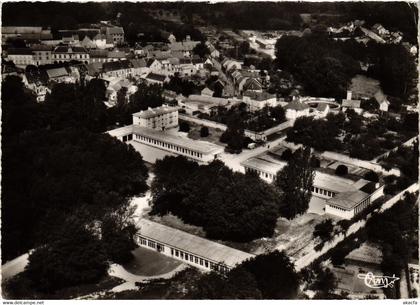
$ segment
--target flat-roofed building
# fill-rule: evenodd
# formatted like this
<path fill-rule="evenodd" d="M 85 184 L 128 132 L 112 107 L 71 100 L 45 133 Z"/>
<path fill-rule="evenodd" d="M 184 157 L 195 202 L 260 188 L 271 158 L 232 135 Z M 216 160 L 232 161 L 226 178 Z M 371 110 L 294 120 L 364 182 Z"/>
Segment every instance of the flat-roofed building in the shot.
<path fill-rule="evenodd" d="M 251 112 L 254 112 L 262 109 L 265 107 L 275 107 L 279 105 L 275 94 L 271 94 L 267 92 L 266 92 L 245 91 L 243 95 L 243 101 L 247 104 L 248 108 Z"/>
<path fill-rule="evenodd" d="M 364 179 L 354 180 L 322 172 L 316 169 L 312 189 L 312 195 L 321 198 L 325 200 L 325 213 L 340 217 L 341 218 L 350 219 L 361 212 L 374 201 L 383 195 L 383 190 L 384 186 Z M 256 172 L 260 178 L 270 183 L 273 182 L 277 174 L 287 163 L 267 153 L 245 160 L 241 164 L 247 172 Z"/>
<path fill-rule="evenodd" d="M 138 223 L 139 230 L 137 234 L 137 241 L 139 246 L 157 251 L 165 255 L 173 258 L 205 271 L 216 271 L 224 273 L 235 267 L 237 265 L 246 260 L 254 257 L 254 255 L 194 235 L 186 232 L 151 221 L 143 218 Z"/>
<path fill-rule="evenodd" d="M 169 128 L 178 127 L 178 107 L 170 107 L 165 105 L 160 107 L 154 108 L 150 108 L 147 110 L 142 111 L 133 114 L 133 124 L 162 131 Z"/>
<path fill-rule="evenodd" d="M 133 141 L 157 148 L 171 155 L 175 154 L 183 156 L 194 161 L 205 163 L 209 163 L 217 158 L 222 153 L 224 149 L 223 147 L 209 142 L 189 139 L 190 138 L 175 135 L 167 132 L 154 130 L 150 128 L 138 126 L 139 125 L 131 125 L 115 129 L 108 132 L 111 135 L 124 142 Z"/>

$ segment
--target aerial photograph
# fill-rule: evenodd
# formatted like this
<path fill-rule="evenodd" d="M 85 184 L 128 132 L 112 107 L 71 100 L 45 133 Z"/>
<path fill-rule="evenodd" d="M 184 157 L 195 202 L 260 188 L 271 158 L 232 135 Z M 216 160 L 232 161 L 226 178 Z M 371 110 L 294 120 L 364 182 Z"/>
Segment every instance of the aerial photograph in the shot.
<path fill-rule="evenodd" d="M 265 300 L 316 302 L 320 300 L 351 300 L 355 303 L 375 303 L 416 304 L 419 294 L 419 177 L 418 2 L 315 2 L 249 1 L 125 2 L 121 1 L 43 2 L 3 1 L 1 10 L 1 297 L 3 304 L 42 304 L 59 300 L 83 301 L 128 300 Z"/>

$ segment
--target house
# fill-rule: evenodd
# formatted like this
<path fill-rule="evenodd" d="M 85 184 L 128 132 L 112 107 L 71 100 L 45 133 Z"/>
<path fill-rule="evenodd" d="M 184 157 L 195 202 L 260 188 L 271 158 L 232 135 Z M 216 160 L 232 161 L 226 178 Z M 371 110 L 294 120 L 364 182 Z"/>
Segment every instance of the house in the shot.
<path fill-rule="evenodd" d="M 181 42 L 173 42 L 168 44 L 168 46 L 172 53 L 173 52 L 180 52 L 184 55 L 182 56 L 188 57 L 191 55 L 192 51 L 195 47 L 197 45 L 201 42 L 199 41 L 191 41 L 188 35 L 187 38 L 187 39 Z"/>
<path fill-rule="evenodd" d="M 262 92 L 246 91 L 243 95 L 243 102 L 247 104 L 249 111 L 254 112 L 262 109 L 265 107 L 274 107 L 278 106 L 277 100 L 275 94 L 270 94 L 267 92 Z"/>
<path fill-rule="evenodd" d="M 109 77 L 127 77 L 131 75 L 132 75 L 132 66 L 130 61 L 129 60 L 126 60 L 122 61 L 114 61 L 103 63 L 102 70 L 102 75 Z"/>
<path fill-rule="evenodd" d="M 359 113 L 362 111 L 361 106 L 361 100 L 353 100 L 352 97 L 352 93 L 351 91 L 347 91 L 347 95 L 346 99 L 343 99 L 342 102 L 342 110 L 345 111 L 348 109 L 352 109 Z"/>
<path fill-rule="evenodd" d="M 379 109 L 382 111 L 383 111 L 387 112 L 389 107 L 390 103 L 387 98 L 387 97 L 383 92 L 382 90 L 379 90 L 374 96 L 375 99 L 379 105 Z"/>
<path fill-rule="evenodd" d="M 89 50 L 89 61 L 90 63 L 94 63 L 101 62 L 101 63 L 108 62 L 108 55 L 109 51 L 108 50 L 96 49 L 91 49 L 93 50 Z"/>
<path fill-rule="evenodd" d="M 63 67 L 59 68 L 47 69 L 46 72 L 48 76 L 49 81 L 52 81 L 60 83 L 61 82 L 69 83 L 73 83 L 77 80 L 75 78 L 71 76 L 71 72 L 69 72 L 66 68 Z"/>
<path fill-rule="evenodd" d="M 112 26 L 114 27 L 107 27 L 105 28 L 105 32 L 106 42 L 109 44 L 119 45 L 123 43 L 124 43 L 124 31 L 122 27 Z"/>
<path fill-rule="evenodd" d="M 162 93 L 162 97 L 168 102 L 168 105 L 176 104 L 180 101 L 184 100 L 185 98 L 181 95 L 183 94 L 178 94 L 174 91 L 164 89 Z"/>
<path fill-rule="evenodd" d="M 148 83 L 155 84 L 163 85 L 165 83 L 169 82 L 170 79 L 169 78 L 167 75 L 158 74 L 151 72 L 145 77 L 145 79 Z"/>
<path fill-rule="evenodd" d="M 30 48 L 12 48 L 7 50 L 7 59 L 13 62 L 16 66 L 20 68 L 24 68 L 28 65 L 32 65 L 35 64 L 33 56 L 33 50 Z"/>
<path fill-rule="evenodd" d="M 306 116 L 308 116 L 310 111 L 310 107 L 305 103 L 298 101 L 294 100 L 286 105 L 284 108 L 285 110 L 285 115 L 288 120 L 294 120 L 299 117 Z"/>
<path fill-rule="evenodd" d="M 169 43 L 175 43 L 176 41 L 176 37 L 171 33 L 168 38 Z"/>
<path fill-rule="evenodd" d="M 80 46 L 85 47 L 83 48 L 89 49 L 96 48 L 97 46 L 95 42 L 90 38 L 89 37 L 87 34 L 82 40 L 81 42 L 80 40 Z"/>
<path fill-rule="evenodd" d="M 208 48 L 210 52 L 210 56 L 213 58 L 219 58 L 220 54 L 220 52 L 215 48 L 213 44 L 208 41 L 207 40 L 206 45 Z"/>
<path fill-rule="evenodd" d="M 124 51 L 116 50 L 112 50 L 114 51 L 110 51 L 107 53 L 108 61 L 115 61 L 122 60 L 126 60 L 126 53 Z"/>
<path fill-rule="evenodd" d="M 158 73 L 161 72 L 162 68 L 162 63 L 156 59 L 150 58 L 151 59 L 147 59 L 146 63 L 147 69 L 148 67 L 150 71 L 154 73 Z"/>
<path fill-rule="evenodd" d="M 118 79 L 110 82 L 108 82 L 108 86 L 106 92 L 106 96 L 108 100 L 108 104 L 109 106 L 113 106 L 117 103 L 118 92 L 123 88 L 127 89 L 126 90 L 125 99 L 128 100 L 130 99 L 128 98 L 138 90 L 137 86 L 132 84 L 129 80 L 125 79 Z"/>
<path fill-rule="evenodd" d="M 53 51 L 52 55 L 54 63 L 60 63 L 72 61 L 81 61 L 87 64 L 89 63 L 89 53 L 86 48 L 81 47 L 61 46 L 57 46 Z"/>
<path fill-rule="evenodd" d="M 326 117 L 329 112 L 330 108 L 331 107 L 327 104 L 323 103 L 319 103 L 316 108 L 316 115 L 318 118 L 322 118 Z"/>
<path fill-rule="evenodd" d="M 206 87 L 201 91 L 201 95 L 209 96 L 213 96 L 214 92 L 215 91 L 213 91 L 207 87 Z"/>
<path fill-rule="evenodd" d="M 143 59 L 131 59 L 130 62 L 131 62 L 132 70 L 132 75 L 134 76 L 145 77 L 150 71 L 150 70 L 147 66 L 147 64 L 145 60 Z"/>
<path fill-rule="evenodd" d="M 164 105 L 163 106 L 154 108 L 150 108 L 150 107 L 146 110 L 136 113 L 132 114 L 133 118 L 133 124 L 143 127 L 151 128 L 157 130 L 163 130 L 176 127 L 178 126 L 178 107 L 171 107 Z"/>
<path fill-rule="evenodd" d="M 52 62 L 52 51 L 53 47 L 41 44 L 36 44 L 31 46 L 31 48 L 33 52 L 33 60 L 35 65 L 42 65 L 51 64 Z"/>
<path fill-rule="evenodd" d="M 253 255 L 197 236 L 142 218 L 138 224 L 139 230 L 137 236 L 137 241 L 140 246 L 148 249 L 152 249 L 160 253 L 202 270 L 207 271 L 216 271 L 221 273 L 225 273 L 244 261 L 255 256 Z"/>

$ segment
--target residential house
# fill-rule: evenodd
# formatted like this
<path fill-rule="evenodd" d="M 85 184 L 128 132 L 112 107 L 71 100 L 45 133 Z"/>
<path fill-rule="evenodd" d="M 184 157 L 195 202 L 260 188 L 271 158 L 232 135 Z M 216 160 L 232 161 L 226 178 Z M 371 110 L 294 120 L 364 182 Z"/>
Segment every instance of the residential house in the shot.
<path fill-rule="evenodd" d="M 152 73 L 154 72 L 150 72 L 145 78 L 146 81 L 151 84 L 157 84 L 162 85 L 165 83 L 169 82 L 170 79 L 169 78 L 167 75 Z"/>
<path fill-rule="evenodd" d="M 247 104 L 249 111 L 254 112 L 262 109 L 265 107 L 274 107 L 278 106 L 278 103 L 275 94 L 270 94 L 267 92 L 262 92 L 246 91 L 243 95 L 243 102 Z"/>
<path fill-rule="evenodd" d="M 362 112 L 361 105 L 361 100 L 356 100 L 352 99 L 352 93 L 351 91 L 347 91 L 347 95 L 345 100 L 344 98 L 342 101 L 342 110 L 345 111 L 348 109 L 352 109 L 356 111 L 357 113 L 361 113 Z"/>
<path fill-rule="evenodd" d="M 213 58 L 219 58 L 220 54 L 220 52 L 215 48 L 213 44 L 208 41 L 207 40 L 206 45 L 208 48 L 210 52 L 210 56 Z"/>
<path fill-rule="evenodd" d="M 108 58 L 108 54 L 109 52 L 108 50 L 96 49 L 92 49 L 90 50 L 89 51 L 89 62 L 92 63 L 102 63 L 110 61 Z"/>
<path fill-rule="evenodd" d="M 53 61 L 52 53 L 53 47 L 51 46 L 40 44 L 36 44 L 38 45 L 33 45 L 31 48 L 33 52 L 33 60 L 35 65 L 42 65 L 51 64 Z"/>
<path fill-rule="evenodd" d="M 20 68 L 24 68 L 28 65 L 33 65 L 35 64 L 33 56 L 33 50 L 29 48 L 12 48 L 7 50 L 7 59 L 13 62 L 16 66 Z"/>
<path fill-rule="evenodd" d="M 47 69 L 46 72 L 48 76 L 48 80 L 51 81 L 59 83 L 63 82 L 66 83 L 75 83 L 76 81 L 75 77 L 71 77 L 71 72 L 69 68 L 67 70 L 64 66 L 59 68 Z"/>
<path fill-rule="evenodd" d="M 387 98 L 387 97 L 383 92 L 382 90 L 379 90 L 374 96 L 375 99 L 379 105 L 379 109 L 382 111 L 383 111 L 387 112 L 389 107 L 390 103 Z"/>
<path fill-rule="evenodd" d="M 184 57 L 188 57 L 191 55 L 192 51 L 195 47 L 197 45 L 201 42 L 199 41 L 191 41 L 188 35 L 187 38 L 185 41 L 179 42 L 173 42 L 168 44 L 168 46 L 172 53 L 173 52 L 182 52 L 182 53 Z"/>
<path fill-rule="evenodd" d="M 150 71 L 154 73 L 158 73 L 162 72 L 162 63 L 156 59 L 150 58 L 151 59 L 147 59 L 146 63 L 147 69 L 148 67 Z"/>
<path fill-rule="evenodd" d="M 124 31 L 122 27 L 112 26 L 114 27 L 106 27 L 105 30 L 106 42 L 109 44 L 119 45 L 123 43 L 124 43 Z"/>
<path fill-rule="evenodd" d="M 102 69 L 102 75 L 109 77 L 127 77 L 131 75 L 132 75 L 132 66 L 130 61 L 128 60 L 125 60 L 121 61 L 113 61 L 104 63 Z"/>
<path fill-rule="evenodd" d="M 322 118 L 326 117 L 329 112 L 330 108 L 330 106 L 328 104 L 324 103 L 319 103 L 316 108 L 315 110 L 317 118 Z"/>
<path fill-rule="evenodd" d="M 214 91 L 213 91 L 207 87 L 206 87 L 201 91 L 201 95 L 210 96 L 212 97 L 214 93 Z"/>
<path fill-rule="evenodd" d="M 143 59 L 132 59 L 130 60 L 132 67 L 132 74 L 133 76 L 144 77 L 150 72 L 150 68 L 147 67 L 147 64 L 145 60 Z"/>
<path fill-rule="evenodd" d="M 89 63 L 89 53 L 86 48 L 80 47 L 62 46 L 58 46 L 53 50 L 53 54 L 52 55 L 54 63 L 60 63 L 72 61 L 81 61 L 85 63 Z"/>
<path fill-rule="evenodd" d="M 294 120 L 299 117 L 306 116 L 308 116 L 310 112 L 310 107 L 305 103 L 296 100 L 289 103 L 284 107 L 285 111 L 285 115 L 286 119 L 290 120 Z"/>

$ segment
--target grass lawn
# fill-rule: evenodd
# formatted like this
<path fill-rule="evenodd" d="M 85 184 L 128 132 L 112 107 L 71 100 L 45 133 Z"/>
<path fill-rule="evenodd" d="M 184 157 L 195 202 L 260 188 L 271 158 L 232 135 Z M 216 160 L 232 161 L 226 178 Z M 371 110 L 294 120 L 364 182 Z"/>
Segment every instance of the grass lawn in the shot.
<path fill-rule="evenodd" d="M 136 275 L 151 276 L 164 274 L 169 272 L 173 270 L 183 263 L 177 260 L 176 260 L 152 250 L 147 249 L 145 248 L 139 247 L 132 252 L 134 256 L 133 260 L 123 266 L 127 271 Z"/>
<path fill-rule="evenodd" d="M 188 122 L 190 126 L 190 130 L 188 134 L 188 137 L 194 140 L 198 140 L 207 141 L 218 145 L 225 146 L 225 144 L 219 141 L 220 137 L 223 133 L 223 131 L 214 128 L 208 127 L 209 131 L 209 136 L 205 137 L 201 137 L 200 134 L 201 125 L 194 124 L 190 122 Z"/>

